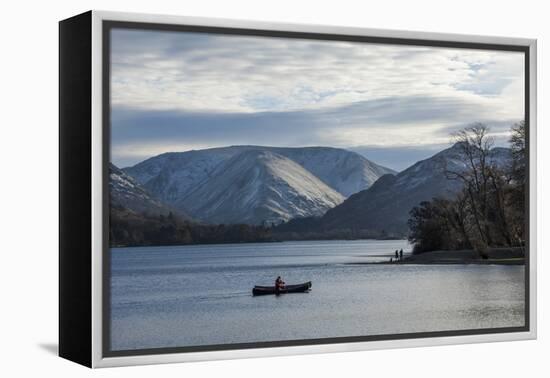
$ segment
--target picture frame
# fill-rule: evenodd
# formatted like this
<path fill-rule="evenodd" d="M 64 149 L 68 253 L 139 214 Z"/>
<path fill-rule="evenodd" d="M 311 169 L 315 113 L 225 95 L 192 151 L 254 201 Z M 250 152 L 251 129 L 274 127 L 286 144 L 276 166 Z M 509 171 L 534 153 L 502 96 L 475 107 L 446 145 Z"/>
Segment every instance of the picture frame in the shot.
<path fill-rule="evenodd" d="M 532 339 L 536 338 L 536 234 L 537 194 L 536 190 L 537 56 L 536 40 L 527 39 L 312 25 L 306 25 L 115 12 L 91 11 L 59 22 L 59 113 L 60 199 L 59 296 L 59 356 L 89 367 L 104 367 L 319 353 Z M 122 346 L 118 349 L 112 347 L 112 265 L 110 223 L 110 195 L 112 140 L 113 69 L 111 57 L 113 53 L 113 30 L 200 34 L 267 39 L 296 40 L 390 46 L 406 48 L 411 46 L 432 48 L 522 53 L 524 75 L 523 88 L 526 158 L 526 197 L 523 272 L 524 300 L 523 325 L 502 327 L 403 332 L 311 337 L 295 339 L 238 341 L 234 343 L 213 342 L 208 344 L 149 346 L 145 344 L 132 348 Z M 271 106 L 272 99 L 262 99 L 262 106 Z M 120 42 L 117 46 L 128 46 Z"/>

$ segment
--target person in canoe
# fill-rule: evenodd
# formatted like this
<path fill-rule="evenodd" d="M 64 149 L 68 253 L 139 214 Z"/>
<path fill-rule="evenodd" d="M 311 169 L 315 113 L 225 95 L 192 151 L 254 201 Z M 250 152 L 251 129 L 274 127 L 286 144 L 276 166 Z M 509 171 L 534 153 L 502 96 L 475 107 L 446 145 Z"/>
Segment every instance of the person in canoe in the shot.
<path fill-rule="evenodd" d="M 276 294 L 279 294 L 280 290 L 284 288 L 285 287 L 285 283 L 279 275 L 275 281 L 275 290 Z"/>

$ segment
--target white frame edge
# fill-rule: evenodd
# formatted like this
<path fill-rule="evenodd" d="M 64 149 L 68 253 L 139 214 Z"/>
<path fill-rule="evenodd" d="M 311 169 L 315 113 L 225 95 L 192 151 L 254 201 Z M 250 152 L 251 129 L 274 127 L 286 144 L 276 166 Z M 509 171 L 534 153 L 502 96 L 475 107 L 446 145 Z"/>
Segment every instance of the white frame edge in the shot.
<path fill-rule="evenodd" d="M 91 135 L 92 141 L 92 205 L 92 220 L 91 241 L 92 249 L 91 253 L 92 281 L 91 305 L 92 311 L 92 340 L 91 353 L 92 367 L 99 367 L 103 358 L 102 351 L 103 340 L 102 323 L 102 317 L 103 309 L 102 300 L 103 282 L 102 278 L 103 248 L 103 159 L 102 94 L 102 17 L 96 12 L 92 10 L 92 39 L 91 43 L 92 55 L 92 83 L 91 87 L 92 109 L 92 131 Z"/>
<path fill-rule="evenodd" d="M 223 19 L 102 11 L 92 11 L 92 241 L 92 368 L 109 367 L 247 358 L 374 350 L 381 349 L 418 347 L 536 339 L 536 325 L 537 313 L 536 298 L 537 204 L 537 145 L 536 130 L 537 90 L 536 86 L 537 70 L 537 44 L 535 39 L 516 38 L 406 31 L 301 24 L 276 23 Z M 418 39 L 440 41 L 517 45 L 529 47 L 530 61 L 530 106 L 529 110 L 530 118 L 529 130 L 530 166 L 530 224 L 529 297 L 530 331 L 524 332 L 422 338 L 298 346 L 176 353 L 115 357 L 103 357 L 102 298 L 102 247 L 103 243 L 102 222 L 103 181 L 102 164 L 103 151 L 102 118 L 102 26 L 103 20 L 151 23 L 188 25 L 298 32 L 321 33 L 341 35 L 354 35 L 376 37 Z"/>

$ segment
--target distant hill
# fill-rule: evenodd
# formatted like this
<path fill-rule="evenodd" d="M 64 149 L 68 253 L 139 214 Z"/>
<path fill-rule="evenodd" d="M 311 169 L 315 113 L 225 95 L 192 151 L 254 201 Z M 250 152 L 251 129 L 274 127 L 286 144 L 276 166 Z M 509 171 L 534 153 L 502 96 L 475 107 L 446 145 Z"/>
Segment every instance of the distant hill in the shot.
<path fill-rule="evenodd" d="M 384 175 L 369 188 L 352 195 L 341 204 L 328 211 L 321 217 L 313 217 L 293 220 L 276 228 L 275 233 L 316 233 L 329 235 L 339 230 L 339 236 L 346 232 L 352 237 L 357 236 L 363 237 L 367 235 L 379 237 L 390 236 L 405 236 L 408 230 L 407 222 L 410 210 L 421 202 L 437 197 L 453 197 L 462 187 L 460 181 L 450 180 L 445 176 L 445 170 L 464 171 L 466 167 L 461 158 L 460 146 L 456 144 L 450 148 L 442 151 L 427 159 L 418 162 L 396 175 Z M 510 150 L 505 148 L 495 148 L 491 150 L 490 159 L 500 166 L 508 164 L 510 157 Z"/>
<path fill-rule="evenodd" d="M 153 197 L 143 188 L 129 176 L 115 166 L 111 164 L 109 168 L 110 201 L 109 224 L 109 243 L 111 247 L 124 246 L 177 245 L 190 244 L 253 242 L 272 241 L 270 229 L 262 226 L 250 226 L 241 224 L 229 225 L 207 225 L 194 221 L 182 211 L 177 211 Z"/>
<path fill-rule="evenodd" d="M 125 168 L 124 172 L 131 176 L 158 199 L 171 206 L 207 223 L 221 223 L 276 224 L 296 217 L 319 216 L 340 203 L 348 196 L 369 187 L 380 177 L 394 171 L 376 164 L 356 153 L 341 149 L 322 147 L 285 148 L 254 146 L 233 146 L 177 153 L 167 153 L 151 158 L 132 167 Z"/>
<path fill-rule="evenodd" d="M 114 165 L 110 163 L 109 170 L 110 204 L 112 208 L 124 209 L 136 213 L 140 213 L 152 215 L 167 215 L 171 212 L 176 212 L 174 210 L 154 197 L 131 177 Z M 186 213 L 179 211 L 178 213 L 182 218 L 189 219 Z"/>

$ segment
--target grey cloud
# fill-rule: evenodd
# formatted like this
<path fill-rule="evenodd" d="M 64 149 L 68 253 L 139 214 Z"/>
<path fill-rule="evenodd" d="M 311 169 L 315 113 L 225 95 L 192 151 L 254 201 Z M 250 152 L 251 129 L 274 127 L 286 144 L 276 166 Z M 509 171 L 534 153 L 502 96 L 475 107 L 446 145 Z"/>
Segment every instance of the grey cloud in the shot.
<path fill-rule="evenodd" d="M 391 155 L 383 149 L 394 152 L 402 148 L 410 148 L 401 154 L 397 153 L 387 165 L 400 169 L 404 165 L 412 163 L 415 157 L 420 155 L 414 151 L 414 140 L 408 140 L 410 134 L 414 134 L 414 125 L 421 126 L 427 123 L 440 123 L 442 127 L 432 133 L 434 138 L 433 144 L 450 138 L 450 134 L 471 123 L 480 121 L 487 122 L 495 132 L 506 132 L 514 121 L 491 120 L 486 117 L 478 117 L 480 110 L 474 105 L 454 100 L 428 97 L 396 97 L 358 103 L 331 109 L 285 112 L 233 113 L 207 113 L 172 111 L 149 111 L 127 108 L 114 108 L 112 114 L 112 149 L 115 162 L 121 165 L 122 160 L 133 163 L 149 156 L 135 156 L 130 158 L 121 152 L 128 146 L 165 145 L 172 149 L 174 145 L 224 146 L 238 144 L 253 144 L 283 146 L 298 146 L 331 145 L 337 147 L 347 147 L 362 142 L 351 136 L 350 140 L 331 141 L 330 135 L 338 134 L 340 130 L 359 130 L 366 133 L 374 140 L 387 130 L 391 129 L 400 132 L 400 138 L 392 144 L 369 148 L 385 159 Z M 419 146 L 418 152 L 431 149 Z M 429 145 L 431 141 L 424 141 Z"/>
<path fill-rule="evenodd" d="M 456 50 L 411 46 L 400 46 L 264 37 L 234 36 L 200 33 L 158 32 L 130 30 L 116 30 L 112 37 L 113 95 L 119 105 L 157 109 L 251 111 L 305 109 L 309 107 L 318 108 L 336 105 L 330 99 L 339 94 L 353 94 L 361 98 L 345 99 L 343 103 L 390 96 L 420 94 L 436 95 L 443 90 L 454 92 L 467 92 L 481 96 L 497 95 L 521 75 L 520 57 L 509 58 L 506 54 L 495 58 L 489 53 L 478 52 L 468 54 L 463 51 L 459 54 Z M 277 98 L 266 103 L 251 98 L 262 94 Z M 490 62 L 490 69 L 497 74 L 479 72 Z M 309 89 L 311 96 L 300 91 L 300 87 Z"/>

